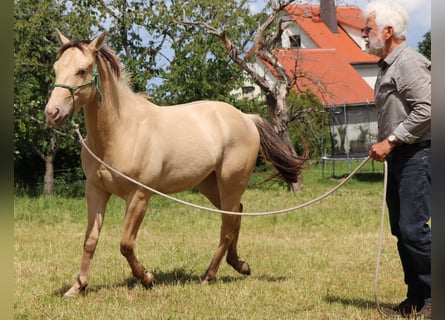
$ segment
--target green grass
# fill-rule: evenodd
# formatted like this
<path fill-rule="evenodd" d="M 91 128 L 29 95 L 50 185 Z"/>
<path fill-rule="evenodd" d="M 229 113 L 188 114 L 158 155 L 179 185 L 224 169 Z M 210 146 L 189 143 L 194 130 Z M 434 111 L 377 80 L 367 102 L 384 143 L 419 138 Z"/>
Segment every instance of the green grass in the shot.
<path fill-rule="evenodd" d="M 132 278 L 130 268 L 119 252 L 119 241 L 123 223 L 124 205 L 123 200 L 113 197 L 109 204 L 102 233 L 93 263 L 86 295 L 66 301 L 60 297 L 73 283 L 78 272 L 86 223 L 85 199 L 16 197 L 15 202 L 15 257 L 14 262 L 16 281 L 14 313 L 16 319 L 303 319 L 382 319 L 374 305 L 373 287 L 380 218 L 382 183 L 380 166 L 376 173 L 365 173 L 349 182 L 335 194 L 315 205 L 293 212 L 276 216 L 243 218 L 238 248 L 241 257 L 249 262 L 253 275 L 246 277 L 238 274 L 224 262 L 219 271 L 217 280 L 208 285 L 197 284 L 198 277 L 205 271 L 218 244 L 220 221 L 219 214 L 196 210 L 156 197 L 152 201 L 138 236 L 136 251 L 139 258 L 157 278 L 156 285 L 148 291 Z M 303 189 L 294 195 L 275 185 L 269 189 L 248 189 L 243 198 L 245 211 L 269 211 L 295 206 L 326 192 L 339 182 L 326 173 L 323 179 L 318 166 L 304 172 Z M 379 297 L 383 305 L 395 304 L 404 297 L 405 289 L 394 239 L 390 235 L 386 223 L 379 288 Z M 206 201 L 197 193 L 187 192 L 177 195 L 182 199 L 205 205 Z"/>

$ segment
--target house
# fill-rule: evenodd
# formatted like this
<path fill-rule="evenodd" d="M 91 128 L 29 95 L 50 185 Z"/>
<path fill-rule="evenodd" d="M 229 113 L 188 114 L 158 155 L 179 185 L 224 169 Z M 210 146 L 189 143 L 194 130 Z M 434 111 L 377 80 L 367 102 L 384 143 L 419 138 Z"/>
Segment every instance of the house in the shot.
<path fill-rule="evenodd" d="M 340 155 L 348 157 L 361 156 L 367 153 L 371 144 L 376 141 L 377 127 L 373 90 L 378 71 L 377 62 L 379 58 L 364 52 L 364 41 L 361 36 L 361 29 L 365 23 L 365 18 L 360 8 L 356 6 L 335 6 L 335 15 L 331 14 L 334 10 L 326 10 L 322 0 L 321 7 L 317 5 L 286 5 L 281 21 L 283 30 L 281 40 L 275 55 L 291 77 L 296 77 L 296 87 L 300 90 L 310 89 L 317 95 L 329 112 L 333 151 L 329 156 Z M 274 75 L 258 58 L 256 62 L 258 68 L 268 80 L 273 81 L 277 79 Z M 244 94 L 254 94 L 254 88 L 250 85 L 246 85 L 243 89 Z"/>

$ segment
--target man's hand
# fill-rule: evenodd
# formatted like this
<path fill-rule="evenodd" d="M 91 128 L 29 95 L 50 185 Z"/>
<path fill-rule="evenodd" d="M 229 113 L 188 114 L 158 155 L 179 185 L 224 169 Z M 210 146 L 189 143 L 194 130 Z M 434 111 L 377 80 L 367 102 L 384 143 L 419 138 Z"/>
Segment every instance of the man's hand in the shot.
<path fill-rule="evenodd" d="M 384 140 L 375 144 L 371 146 L 369 153 L 369 156 L 374 160 L 381 162 L 383 162 L 385 159 L 391 152 L 395 146 L 395 145 L 389 142 L 388 139 L 384 139 Z"/>

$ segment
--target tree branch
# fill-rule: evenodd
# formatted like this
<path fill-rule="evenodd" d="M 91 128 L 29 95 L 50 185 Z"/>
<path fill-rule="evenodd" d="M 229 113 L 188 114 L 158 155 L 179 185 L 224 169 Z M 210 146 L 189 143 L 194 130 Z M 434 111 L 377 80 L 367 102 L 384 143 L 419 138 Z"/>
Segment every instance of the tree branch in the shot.
<path fill-rule="evenodd" d="M 272 67 L 277 73 L 279 78 L 285 83 L 287 88 L 290 89 L 294 83 L 287 73 L 284 67 L 272 53 L 272 48 L 277 39 L 281 37 L 283 31 L 281 21 L 277 31 L 274 35 L 265 40 L 264 34 L 267 29 L 275 22 L 280 11 L 284 9 L 290 3 L 294 2 L 294 0 L 286 1 L 281 1 L 271 1 L 272 13 L 262 25 L 257 30 L 252 47 L 249 51 L 248 56 L 255 56 L 261 59 Z M 264 77 L 260 76 L 252 64 L 247 62 L 247 57 L 242 57 L 238 48 L 234 46 L 230 39 L 227 36 L 225 30 L 218 29 L 211 26 L 208 23 L 199 21 L 195 22 L 186 21 L 187 19 L 184 10 L 183 19 L 182 21 L 173 20 L 177 24 L 196 26 L 203 29 L 209 34 L 214 35 L 220 38 L 230 58 L 249 74 L 258 85 L 267 93 L 273 93 L 275 89 L 274 85 L 266 81 Z"/>
<path fill-rule="evenodd" d="M 40 120 L 29 114 L 23 110 L 15 104 L 14 105 L 14 109 L 16 110 L 23 115 L 27 116 L 28 117 L 33 121 L 43 126 L 47 126 L 48 125 L 44 122 Z M 47 127 L 56 133 L 63 136 L 68 137 L 74 140 L 75 139 L 74 135 L 70 135 L 66 133 L 51 127 Z"/>
<path fill-rule="evenodd" d="M 240 51 L 235 47 L 231 41 L 227 36 L 225 31 L 215 28 L 204 22 L 200 22 L 180 21 L 174 20 L 174 23 L 185 25 L 197 26 L 206 30 L 207 33 L 219 37 L 223 43 L 227 53 L 232 60 L 236 63 L 244 70 L 251 75 L 255 83 L 256 83 L 263 89 L 269 92 L 273 90 L 273 87 L 262 77 L 258 74 L 253 66 L 247 62 L 246 58 L 243 58 L 239 53 Z"/>

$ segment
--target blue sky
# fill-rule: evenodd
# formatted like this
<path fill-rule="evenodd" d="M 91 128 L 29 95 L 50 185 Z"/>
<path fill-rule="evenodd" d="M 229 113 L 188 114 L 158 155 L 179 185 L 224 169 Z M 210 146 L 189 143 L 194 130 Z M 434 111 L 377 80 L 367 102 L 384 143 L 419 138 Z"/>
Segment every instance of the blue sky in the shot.
<path fill-rule="evenodd" d="M 407 42 L 417 50 L 418 42 L 422 41 L 425 33 L 431 30 L 431 0 L 395 0 L 405 7 L 410 17 L 410 21 L 407 33 Z M 371 0 L 335 0 L 337 6 L 346 5 L 352 5 L 359 6 L 363 10 L 370 1 Z M 251 1 L 251 8 L 254 13 L 262 9 L 270 0 L 257 0 L 255 1 Z M 320 1 L 314 0 L 296 0 L 293 4 L 303 4 L 310 3 L 318 5 Z"/>

